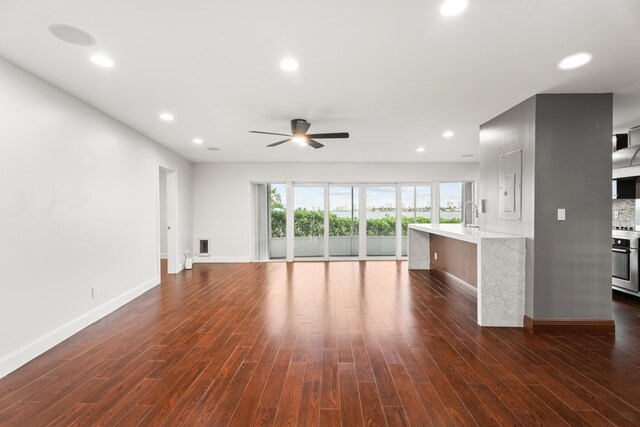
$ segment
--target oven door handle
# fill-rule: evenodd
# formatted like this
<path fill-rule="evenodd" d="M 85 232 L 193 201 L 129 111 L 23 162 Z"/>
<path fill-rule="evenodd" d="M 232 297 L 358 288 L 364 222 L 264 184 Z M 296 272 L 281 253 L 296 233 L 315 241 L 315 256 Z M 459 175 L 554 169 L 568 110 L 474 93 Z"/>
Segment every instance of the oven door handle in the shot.
<path fill-rule="evenodd" d="M 612 248 L 613 253 L 614 252 L 621 253 L 630 253 L 631 251 L 632 250 L 626 249 L 626 250 L 614 248 Z"/>

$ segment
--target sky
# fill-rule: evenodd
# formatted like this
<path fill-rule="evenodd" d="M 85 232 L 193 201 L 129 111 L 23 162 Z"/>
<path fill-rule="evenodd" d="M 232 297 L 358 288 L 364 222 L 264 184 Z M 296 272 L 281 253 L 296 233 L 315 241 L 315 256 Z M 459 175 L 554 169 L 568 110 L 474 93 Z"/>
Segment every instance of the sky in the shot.
<path fill-rule="evenodd" d="M 294 187 L 294 208 L 305 208 L 309 210 L 324 209 L 324 187 Z M 393 187 L 366 187 L 367 207 L 395 207 L 395 186 Z M 329 192 L 330 196 L 330 207 L 351 207 L 351 187 L 345 186 L 330 186 Z M 452 201 L 459 205 L 462 197 L 462 183 L 440 183 L 441 206 L 447 207 L 447 201 Z M 429 206 L 431 197 L 430 186 L 419 186 L 417 192 L 418 206 Z M 413 187 L 403 187 L 401 191 L 403 195 L 403 206 L 408 207 L 413 207 Z M 283 202 L 285 202 L 285 184 L 271 184 L 281 193 Z M 359 188 L 354 188 L 354 198 L 357 208 Z"/>

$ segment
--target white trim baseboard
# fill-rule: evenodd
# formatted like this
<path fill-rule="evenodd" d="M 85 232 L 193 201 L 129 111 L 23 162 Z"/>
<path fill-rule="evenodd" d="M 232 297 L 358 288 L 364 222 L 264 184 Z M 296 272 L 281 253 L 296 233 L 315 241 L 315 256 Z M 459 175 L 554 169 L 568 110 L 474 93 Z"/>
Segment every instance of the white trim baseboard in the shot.
<path fill-rule="evenodd" d="M 42 354 L 86 327 L 106 316 L 134 299 L 150 289 L 158 285 L 160 281 L 158 277 L 154 277 L 145 282 L 106 302 L 88 311 L 32 341 L 24 345 L 12 352 L 0 357 L 0 379 L 15 370 Z"/>
<path fill-rule="evenodd" d="M 241 256 L 228 256 L 206 257 L 197 257 L 197 255 L 194 259 L 194 263 L 246 263 L 251 262 L 250 258 Z"/>

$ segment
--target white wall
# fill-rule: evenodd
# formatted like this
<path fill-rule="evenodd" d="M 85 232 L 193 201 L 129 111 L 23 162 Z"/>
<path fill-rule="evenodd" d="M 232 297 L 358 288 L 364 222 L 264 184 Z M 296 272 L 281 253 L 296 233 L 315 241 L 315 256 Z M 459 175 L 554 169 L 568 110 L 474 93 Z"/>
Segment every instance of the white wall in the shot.
<path fill-rule="evenodd" d="M 478 165 L 473 163 L 277 163 L 208 163 L 194 165 L 194 239 L 211 238 L 210 258 L 195 261 L 249 261 L 251 254 L 251 225 L 252 215 L 251 192 L 251 182 L 281 182 L 380 183 L 478 180 Z"/>
<path fill-rule="evenodd" d="M 192 167 L 191 163 L 75 98 L 5 61 L 0 59 L 0 272 L 0 377 L 34 357 L 158 283 L 158 163 L 178 171 L 178 253 L 192 246 Z M 95 286 L 101 286 L 101 297 L 92 300 L 90 289 Z"/>

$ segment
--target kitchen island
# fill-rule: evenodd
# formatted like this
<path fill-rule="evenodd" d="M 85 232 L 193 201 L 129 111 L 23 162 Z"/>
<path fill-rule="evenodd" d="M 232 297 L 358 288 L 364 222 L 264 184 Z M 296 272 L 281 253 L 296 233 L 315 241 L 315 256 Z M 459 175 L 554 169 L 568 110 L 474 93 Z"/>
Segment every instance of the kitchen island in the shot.
<path fill-rule="evenodd" d="M 482 231 L 477 228 L 465 227 L 459 224 L 410 224 L 408 234 L 408 265 L 410 270 L 426 270 L 432 267 L 432 252 L 430 242 L 433 235 L 476 245 L 476 276 L 474 277 L 477 282 L 477 323 L 482 326 L 522 327 L 525 305 L 525 238 L 521 236 Z M 465 262 L 465 256 L 461 254 L 459 261 L 460 265 Z"/>

